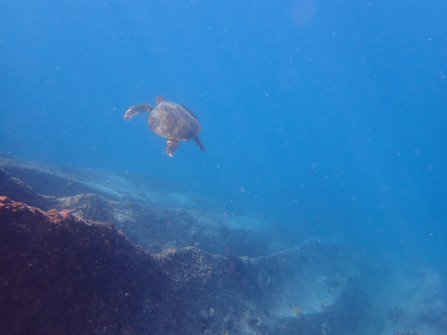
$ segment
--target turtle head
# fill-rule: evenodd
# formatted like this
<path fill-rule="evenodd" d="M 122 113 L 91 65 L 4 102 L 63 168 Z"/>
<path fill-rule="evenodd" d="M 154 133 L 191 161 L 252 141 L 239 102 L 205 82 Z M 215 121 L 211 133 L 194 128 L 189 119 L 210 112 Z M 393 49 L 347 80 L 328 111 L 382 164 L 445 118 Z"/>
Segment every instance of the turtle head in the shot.
<path fill-rule="evenodd" d="M 179 142 L 175 140 L 169 139 L 167 141 L 166 152 L 169 157 L 173 157 L 179 145 Z"/>

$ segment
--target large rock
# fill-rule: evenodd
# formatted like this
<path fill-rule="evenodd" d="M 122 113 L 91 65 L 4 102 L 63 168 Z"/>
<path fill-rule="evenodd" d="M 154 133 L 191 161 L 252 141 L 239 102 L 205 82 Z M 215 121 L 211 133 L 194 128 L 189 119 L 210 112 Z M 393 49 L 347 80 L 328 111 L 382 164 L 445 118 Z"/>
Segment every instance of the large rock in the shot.
<path fill-rule="evenodd" d="M 111 225 L 88 223 L 65 212 L 50 211 L 46 212 L 0 197 L 0 332 L 7 334 L 117 334 L 140 321 L 140 306 L 150 298 L 154 307 L 161 299 L 160 292 L 164 291 L 165 284 L 162 273 L 153 258 L 141 249 L 137 248 Z"/>
<path fill-rule="evenodd" d="M 209 334 L 233 333 L 262 334 L 283 324 L 283 318 L 296 319 L 297 315 L 324 311 L 307 310 L 308 306 L 326 303 L 325 308 L 329 308 L 344 288 L 349 272 L 337 262 L 332 262 L 339 257 L 332 247 L 326 247 L 317 242 L 309 242 L 303 247 L 266 257 L 252 258 L 226 257 L 209 253 L 194 247 L 167 249 L 157 254 L 151 254 L 131 242 L 111 225 L 81 220 L 66 211 L 51 210 L 46 212 L 0 196 L 0 333 L 13 334 Z M 317 258 L 330 253 L 331 266 L 319 267 L 315 262 L 327 261 Z M 328 283 L 317 283 L 310 293 L 301 284 L 321 280 L 323 276 Z M 338 268 L 337 283 L 332 275 L 334 265 Z M 301 299 L 304 292 L 307 299 Z"/>
<path fill-rule="evenodd" d="M 189 334 L 293 335 L 297 333 L 311 335 L 396 335 L 444 335 L 447 331 L 447 305 L 445 301 L 445 282 L 439 273 L 429 268 L 418 268 L 416 264 L 401 265 L 401 259 L 392 261 L 375 252 L 349 252 L 336 243 L 310 239 L 298 246 L 279 251 L 278 243 L 273 244 L 267 230 L 259 229 L 259 220 L 249 217 L 225 217 L 202 211 L 169 186 L 165 191 L 182 200 L 174 203 L 160 185 L 146 183 L 143 188 L 136 187 L 133 181 L 104 171 L 66 171 L 38 164 L 0 157 L 0 334 L 114 334 L 118 335 Z M 155 194 L 165 200 L 155 202 Z"/>

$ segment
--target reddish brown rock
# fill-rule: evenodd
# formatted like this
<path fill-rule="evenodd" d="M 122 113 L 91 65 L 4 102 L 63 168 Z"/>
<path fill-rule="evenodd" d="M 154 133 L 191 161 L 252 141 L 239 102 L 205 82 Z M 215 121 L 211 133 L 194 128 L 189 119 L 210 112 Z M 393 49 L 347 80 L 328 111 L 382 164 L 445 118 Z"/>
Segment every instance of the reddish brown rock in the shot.
<path fill-rule="evenodd" d="M 51 211 L 47 212 L 12 201 L 5 197 L 0 198 L 0 334 L 120 334 L 126 329 L 136 329 L 143 318 L 140 313 L 142 305 L 150 300 L 154 309 L 160 299 L 159 294 L 163 289 L 162 275 L 157 264 L 150 255 L 132 245 L 126 238 L 110 225 L 92 223 L 83 221 L 65 212 Z"/>
<path fill-rule="evenodd" d="M 348 310 L 342 306 L 352 303 L 353 298 L 343 298 L 353 272 L 340 248 L 334 245 L 312 241 L 285 251 L 257 258 L 230 256 L 232 252 L 241 255 L 256 249 L 255 255 L 264 254 L 265 241 L 251 231 L 231 228 L 199 214 L 181 210 L 161 208 L 127 199 L 109 197 L 107 192 L 94 194 L 95 188 L 81 182 L 71 182 L 67 176 L 9 160 L 0 171 L 0 194 L 10 197 L 0 197 L 0 334 L 90 334 L 125 335 L 180 334 L 184 335 L 209 334 L 293 334 L 297 331 L 308 334 L 320 334 L 319 324 L 341 329 L 339 334 L 349 334 L 335 321 L 349 318 L 360 319 L 350 313 L 334 318 L 337 312 Z M 137 247 L 133 243 L 141 244 L 145 249 Z M 147 250 L 162 252 L 151 254 Z M 114 227 L 124 231 L 126 236 Z"/>
<path fill-rule="evenodd" d="M 196 334 L 205 331 L 219 332 L 240 327 L 239 317 L 242 313 L 244 289 L 234 265 L 242 261 L 211 254 L 196 248 L 169 249 L 160 254 L 152 255 L 134 245 L 111 225 L 81 220 L 66 211 L 51 210 L 47 212 L 0 196 L 0 334 L 117 334 Z"/>

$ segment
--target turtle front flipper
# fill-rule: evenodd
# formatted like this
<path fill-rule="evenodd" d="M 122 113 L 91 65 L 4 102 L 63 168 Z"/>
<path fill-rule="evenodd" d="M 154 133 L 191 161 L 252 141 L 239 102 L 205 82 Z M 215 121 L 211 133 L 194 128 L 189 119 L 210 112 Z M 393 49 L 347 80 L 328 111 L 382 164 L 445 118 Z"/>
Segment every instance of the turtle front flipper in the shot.
<path fill-rule="evenodd" d="M 143 113 L 149 113 L 153 110 L 152 106 L 151 106 L 147 104 L 138 104 L 132 106 L 125 112 L 124 116 L 124 120 L 128 121 L 130 120 L 137 115 Z"/>
<path fill-rule="evenodd" d="M 203 144 L 199 138 L 198 136 L 192 139 L 194 140 L 194 141 L 197 145 L 201 151 L 205 152 L 206 150 L 205 146 Z"/>
<path fill-rule="evenodd" d="M 179 146 L 179 141 L 171 139 L 167 139 L 166 153 L 167 153 L 169 157 L 173 157 L 176 151 Z"/>

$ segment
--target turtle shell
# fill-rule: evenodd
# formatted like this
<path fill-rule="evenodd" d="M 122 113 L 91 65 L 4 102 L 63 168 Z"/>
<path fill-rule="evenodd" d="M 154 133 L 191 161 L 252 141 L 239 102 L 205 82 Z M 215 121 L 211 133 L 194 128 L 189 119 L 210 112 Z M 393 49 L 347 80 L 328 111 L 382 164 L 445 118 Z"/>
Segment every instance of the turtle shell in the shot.
<path fill-rule="evenodd" d="M 180 141 L 185 141 L 193 139 L 197 137 L 200 131 L 200 124 L 194 114 L 185 107 L 176 103 L 168 101 L 160 101 L 150 113 L 149 118 L 149 124 L 152 130 L 159 135 L 168 139 Z"/>

